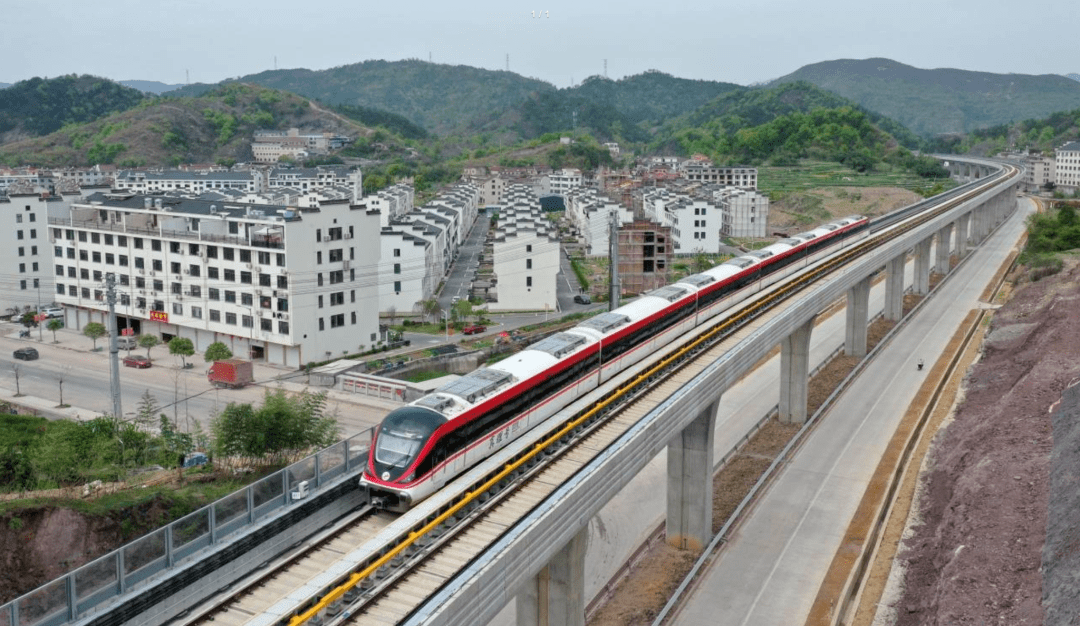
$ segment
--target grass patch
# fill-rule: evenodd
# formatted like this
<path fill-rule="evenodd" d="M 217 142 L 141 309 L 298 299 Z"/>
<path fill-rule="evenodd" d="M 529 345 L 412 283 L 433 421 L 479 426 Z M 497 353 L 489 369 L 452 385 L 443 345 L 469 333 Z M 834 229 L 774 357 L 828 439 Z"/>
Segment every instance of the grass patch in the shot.
<path fill-rule="evenodd" d="M 911 190 L 924 195 L 936 189 L 940 192 L 956 187 L 956 183 L 950 179 L 924 178 L 904 169 L 888 163 L 881 163 L 875 166 L 875 170 L 864 173 L 858 173 L 840 163 L 815 161 L 804 161 L 794 166 L 759 166 L 759 190 L 775 201 L 794 193 L 804 193 L 821 187 L 897 187 Z"/>
<path fill-rule="evenodd" d="M 449 373 L 445 371 L 438 371 L 422 370 L 420 371 L 412 372 L 400 377 L 403 380 L 414 383 L 418 383 L 434 379 L 441 378 Z"/>

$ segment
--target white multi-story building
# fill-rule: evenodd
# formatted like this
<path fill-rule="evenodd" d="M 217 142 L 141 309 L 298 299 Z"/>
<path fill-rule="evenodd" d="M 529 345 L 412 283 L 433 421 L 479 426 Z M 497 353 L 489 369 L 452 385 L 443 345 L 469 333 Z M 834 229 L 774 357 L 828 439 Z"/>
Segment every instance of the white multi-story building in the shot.
<path fill-rule="evenodd" d="M 470 179 L 477 187 L 479 191 L 479 201 L 481 206 L 501 205 L 504 193 L 508 182 L 500 175 L 495 175 L 488 177 L 475 177 Z"/>
<path fill-rule="evenodd" d="M 1057 149 L 1055 153 L 1055 184 L 1058 190 L 1068 193 L 1074 193 L 1080 186 L 1080 142 L 1070 142 Z"/>
<path fill-rule="evenodd" d="M 362 194 L 362 172 L 358 169 L 351 171 L 344 167 L 318 167 L 314 168 L 274 168 L 267 173 L 265 184 L 266 189 L 291 188 L 303 192 L 328 187 L 341 187 L 354 186 L 360 189 Z"/>
<path fill-rule="evenodd" d="M 379 210 L 381 226 L 386 227 L 392 222 L 399 220 L 414 209 L 414 201 L 415 193 L 412 186 L 404 183 L 399 183 L 365 197 L 364 201 L 369 210 Z"/>
<path fill-rule="evenodd" d="M 162 172 L 126 171 L 118 173 L 115 178 L 114 187 L 119 190 L 124 190 L 139 194 L 175 192 L 188 192 L 196 194 L 216 190 L 232 190 L 255 193 L 264 191 L 264 178 L 256 171 L 211 171 L 193 172 L 177 170 L 167 170 Z"/>
<path fill-rule="evenodd" d="M 27 306 L 37 309 L 39 302 L 43 305 L 52 303 L 54 291 L 52 249 L 48 228 L 49 207 L 55 206 L 60 211 L 72 200 L 46 194 L 13 194 L 7 198 L 0 197 L 0 225 L 7 224 L 0 232 L 0 252 L 0 312 L 5 313 L 16 306 L 21 309 Z"/>
<path fill-rule="evenodd" d="M 254 206 L 122 193 L 94 194 L 66 208 L 49 206 L 49 237 L 54 240 L 55 300 L 66 306 L 66 326 L 80 328 L 90 321 L 105 322 L 106 310 L 104 276 L 115 273 L 120 293 L 117 308 L 118 326 L 167 340 L 175 336 L 189 337 L 200 351 L 216 340 L 226 343 L 236 355 L 293 367 L 375 347 L 379 338 L 377 281 L 372 278 L 379 262 L 378 215 L 346 200 L 311 208 L 266 205 Z"/>
<path fill-rule="evenodd" d="M 595 189 L 582 187 L 571 191 L 566 198 L 566 214 L 579 233 L 579 239 L 585 246 L 585 254 L 592 256 L 608 256 L 610 252 L 610 232 L 611 214 L 614 212 L 619 226 L 633 221 L 633 211 L 629 208 L 622 206 L 606 196 L 600 195 Z"/>
<path fill-rule="evenodd" d="M 721 242 L 720 234 L 723 222 L 722 210 L 713 202 L 673 193 L 669 190 L 662 188 L 650 188 L 643 192 L 643 211 L 647 219 L 657 223 L 662 227 L 670 227 L 675 254 L 708 253 L 719 253 Z"/>
<path fill-rule="evenodd" d="M 560 257 L 560 244 L 556 230 L 542 213 L 538 200 L 526 187 L 514 185 L 507 192 L 507 206 L 500 211 L 499 224 L 493 233 L 493 270 L 497 283 L 497 300 L 487 307 L 492 311 L 537 310 L 554 311 L 558 309 L 556 289 Z"/>
<path fill-rule="evenodd" d="M 381 312 L 386 313 L 392 309 L 399 313 L 407 313 L 415 310 L 417 303 L 431 298 L 434 294 L 443 271 L 441 260 L 436 257 L 436 242 L 413 233 L 414 224 L 382 228 L 380 239 L 381 250 L 379 273 L 379 307 Z"/>
<path fill-rule="evenodd" d="M 1023 181 L 1024 189 L 1029 192 L 1036 193 L 1043 189 L 1045 185 L 1056 182 L 1056 164 L 1055 159 L 1042 156 L 1029 156 L 1025 157 L 1026 170 Z"/>
<path fill-rule="evenodd" d="M 694 161 L 688 161 L 681 167 L 681 174 L 686 180 L 694 182 L 711 183 L 748 190 L 756 190 L 758 173 L 756 168 L 745 166 L 716 166 L 711 164 Z"/>
<path fill-rule="evenodd" d="M 713 191 L 713 199 L 722 212 L 721 234 L 730 237 L 746 237 L 759 238 L 767 236 L 767 226 L 769 210 L 769 197 L 754 191 L 726 187 Z"/>
<path fill-rule="evenodd" d="M 554 195 L 564 196 L 573 189 L 582 186 L 582 174 L 580 170 L 569 168 L 553 171 L 540 179 L 540 194 L 545 196 Z"/>

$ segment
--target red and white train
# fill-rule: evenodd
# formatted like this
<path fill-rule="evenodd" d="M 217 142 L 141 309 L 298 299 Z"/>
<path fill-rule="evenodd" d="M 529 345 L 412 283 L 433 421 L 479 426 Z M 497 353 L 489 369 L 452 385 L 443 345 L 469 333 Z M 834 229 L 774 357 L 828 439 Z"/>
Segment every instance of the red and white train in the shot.
<path fill-rule="evenodd" d="M 869 220 L 862 216 L 850 216 L 780 241 L 648 293 L 615 310 L 601 314 L 537 342 L 509 358 L 477 370 L 408 405 L 390 412 L 375 432 L 367 467 L 359 481 L 373 504 L 400 512 L 429 496 L 464 471 L 496 452 L 599 385 L 760 289 L 864 237 L 869 233 Z"/>

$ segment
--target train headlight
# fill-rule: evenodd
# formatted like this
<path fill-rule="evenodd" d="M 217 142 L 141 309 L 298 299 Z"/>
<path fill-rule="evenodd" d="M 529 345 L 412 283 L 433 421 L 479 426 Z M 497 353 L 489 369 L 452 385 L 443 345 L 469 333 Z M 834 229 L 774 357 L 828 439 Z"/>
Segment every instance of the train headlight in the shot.
<path fill-rule="evenodd" d="M 390 473 L 388 472 L 383 472 L 381 476 L 382 480 L 387 481 L 390 479 Z"/>

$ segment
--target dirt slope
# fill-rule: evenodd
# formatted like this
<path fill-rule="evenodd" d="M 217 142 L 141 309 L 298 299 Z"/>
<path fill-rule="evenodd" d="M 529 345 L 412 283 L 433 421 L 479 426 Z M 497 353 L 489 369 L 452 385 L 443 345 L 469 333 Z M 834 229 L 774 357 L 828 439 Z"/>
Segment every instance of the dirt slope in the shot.
<path fill-rule="evenodd" d="M 1080 375 L 1080 267 L 1073 259 L 1060 274 L 1018 288 L 1010 301 L 995 314 L 981 361 L 969 373 L 966 399 L 950 424 L 937 435 L 920 502 L 921 525 L 912 528 L 900 556 L 906 569 L 901 597 L 895 604 L 895 623 L 902 626 L 960 624 L 1044 624 L 1047 614 L 1080 616 L 1076 589 L 1064 594 L 1043 586 L 1043 543 L 1061 543 L 1047 536 L 1048 509 L 1057 530 L 1080 526 L 1080 510 L 1063 506 L 1061 498 L 1049 497 L 1051 449 L 1071 468 L 1080 462 L 1080 449 L 1055 441 L 1050 412 L 1068 384 Z M 1054 601 L 1043 607 L 1044 596 Z"/>

